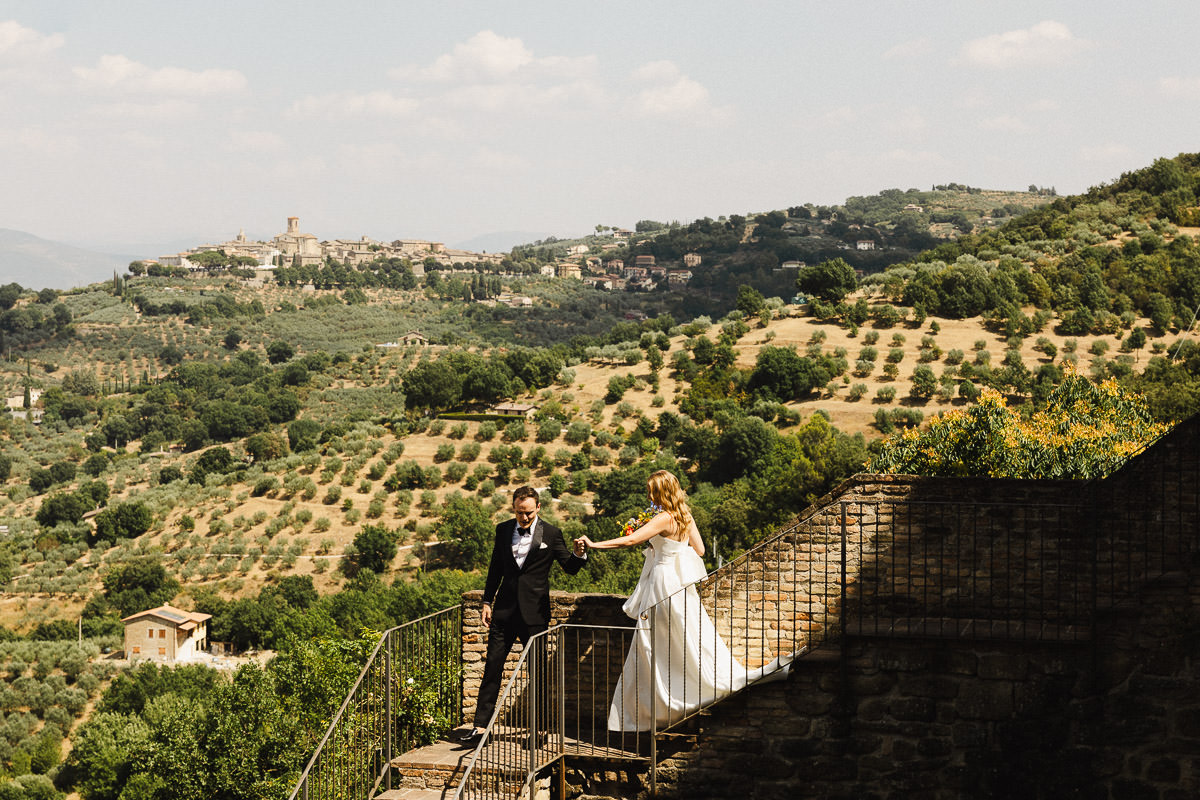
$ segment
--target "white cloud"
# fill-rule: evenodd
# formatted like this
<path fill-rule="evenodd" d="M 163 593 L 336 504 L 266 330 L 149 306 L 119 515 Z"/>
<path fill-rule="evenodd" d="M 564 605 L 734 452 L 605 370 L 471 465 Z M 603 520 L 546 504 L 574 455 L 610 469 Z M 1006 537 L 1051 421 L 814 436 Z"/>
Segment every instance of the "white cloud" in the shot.
<path fill-rule="evenodd" d="M 0 60 L 20 60 L 47 54 L 61 47 L 64 42 L 62 34 L 44 35 L 33 29 L 23 26 L 12 20 L 0 22 Z"/>
<path fill-rule="evenodd" d="M 568 103 L 584 100 L 596 100 L 601 93 L 595 86 L 585 82 L 547 86 L 524 83 L 476 84 L 449 89 L 442 97 L 442 102 L 451 107 L 462 109 L 471 109 L 489 112 L 503 111 L 507 109 L 519 109 L 525 112 L 536 110 L 540 111 L 563 107 Z"/>
<path fill-rule="evenodd" d="M 307 96 L 293 103 L 289 110 L 291 116 L 303 118 L 318 116 L 325 117 L 371 116 L 376 117 L 400 117 L 412 114 L 421 106 L 418 100 L 400 96 L 388 91 L 378 90 L 364 93 L 350 92 Z"/>
<path fill-rule="evenodd" d="M 1059 64 L 1067 61 L 1091 46 L 1090 42 L 1074 36 L 1065 24 L 1048 20 L 1036 24 L 1029 28 L 1001 33 L 969 41 L 962 48 L 962 56 L 968 62 L 978 66 L 1004 68 L 1026 66 L 1041 66 Z"/>
<path fill-rule="evenodd" d="M 575 57 L 557 56 L 538 57 L 518 38 L 503 37 L 490 30 L 485 30 L 454 46 L 451 52 L 440 56 L 427 66 L 404 66 L 389 70 L 389 77 L 407 83 L 409 89 L 418 93 L 427 108 L 449 107 L 464 111 L 494 112 L 516 109 L 565 109 L 567 105 L 599 107 L 605 103 L 606 92 L 596 83 L 597 59 L 592 55 Z"/>
<path fill-rule="evenodd" d="M 932 43 L 927 37 L 921 37 L 896 44 L 881 55 L 884 60 L 902 60 L 914 58 L 924 55 L 932 51 Z"/>
<path fill-rule="evenodd" d="M 1024 133 L 1029 131 L 1029 128 L 1024 121 L 1012 115 L 1001 115 L 993 117 L 987 118 L 980 120 L 978 124 L 979 128 L 986 130 L 1013 133 Z"/>
<path fill-rule="evenodd" d="M 419 74 L 422 78 L 438 81 L 487 81 L 507 78 L 534 61 L 533 53 L 517 38 L 502 37 L 489 29 L 476 34 L 466 41 L 455 45 L 452 52 L 439 56 L 432 65 L 421 70 Z"/>
<path fill-rule="evenodd" d="M 633 78 L 639 83 L 650 84 L 636 94 L 634 104 L 640 113 L 651 116 L 672 116 L 684 114 L 712 113 L 716 111 L 711 104 L 709 92 L 702 84 L 688 77 L 671 61 L 663 60 L 645 64 L 633 72 Z"/>
<path fill-rule="evenodd" d="M 154 69 L 121 55 L 106 55 L 101 57 L 95 67 L 78 67 L 73 70 L 76 75 L 88 88 L 101 88 L 119 91 L 190 96 L 224 94 L 242 91 L 248 86 L 243 74 L 236 70 L 219 69 L 191 70 L 175 67 L 166 67 Z"/>
<path fill-rule="evenodd" d="M 1167 97 L 1191 100 L 1200 100 L 1200 77 L 1185 78 L 1178 76 L 1170 76 L 1159 79 L 1158 84 L 1159 92 Z"/>
<path fill-rule="evenodd" d="M 518 38 L 501 36 L 490 30 L 484 30 L 455 45 L 451 52 L 441 55 L 428 66 L 420 67 L 410 65 L 394 68 L 388 72 L 393 79 L 467 84 L 504 82 L 515 80 L 530 80 L 534 75 L 565 81 L 595 74 L 596 58 L 590 55 L 578 57 L 554 56 L 538 57 Z"/>

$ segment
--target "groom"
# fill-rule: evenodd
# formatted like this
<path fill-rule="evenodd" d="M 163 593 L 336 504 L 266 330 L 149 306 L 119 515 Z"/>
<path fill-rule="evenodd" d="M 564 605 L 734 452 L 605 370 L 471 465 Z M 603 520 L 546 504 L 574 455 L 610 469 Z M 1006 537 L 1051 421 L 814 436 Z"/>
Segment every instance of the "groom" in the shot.
<path fill-rule="evenodd" d="M 500 523 L 496 529 L 496 536 L 483 593 L 482 622 L 489 630 L 484 673 L 481 683 L 472 728 L 459 737 L 464 741 L 476 741 L 492 717 L 501 684 L 504 663 L 515 641 L 526 643 L 531 636 L 547 629 L 550 618 L 548 571 L 556 560 L 568 574 L 576 574 L 586 562 L 586 548 L 582 539 L 575 541 L 573 552 L 567 549 L 562 532 L 558 528 L 539 519 L 540 500 L 536 489 L 523 485 L 513 492 L 512 508 L 515 519 Z"/>

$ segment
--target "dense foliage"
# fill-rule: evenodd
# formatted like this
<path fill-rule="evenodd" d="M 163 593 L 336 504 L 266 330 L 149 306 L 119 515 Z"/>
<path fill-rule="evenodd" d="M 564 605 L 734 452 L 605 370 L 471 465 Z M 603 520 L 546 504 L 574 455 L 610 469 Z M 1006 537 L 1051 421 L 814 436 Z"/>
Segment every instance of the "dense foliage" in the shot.
<path fill-rule="evenodd" d="M 1012 478 L 1087 479 L 1105 477 L 1167 430 L 1165 425 L 1154 422 L 1143 399 L 1123 391 L 1113 379 L 1097 384 L 1071 371 L 1050 395 L 1045 406 L 1026 418 L 1007 407 L 1003 397 L 991 390 L 984 391 L 975 405 L 933 418 L 927 430 L 908 430 L 887 439 L 868 467 L 871 471 L 931 475 Z"/>

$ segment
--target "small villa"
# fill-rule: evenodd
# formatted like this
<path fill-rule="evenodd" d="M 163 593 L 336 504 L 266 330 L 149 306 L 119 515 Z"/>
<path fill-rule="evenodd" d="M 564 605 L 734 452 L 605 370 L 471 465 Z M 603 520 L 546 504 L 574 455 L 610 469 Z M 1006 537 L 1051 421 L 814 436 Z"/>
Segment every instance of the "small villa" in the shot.
<path fill-rule="evenodd" d="M 537 408 L 536 404 L 518 403 L 509 402 L 507 403 L 500 403 L 491 407 L 490 412 L 496 415 L 527 418 L 532 417 Z"/>
<path fill-rule="evenodd" d="M 207 622 L 212 615 L 185 611 L 169 605 L 164 605 L 123 618 L 125 657 L 131 661 L 150 660 L 172 663 L 178 661 L 192 661 L 207 648 Z"/>

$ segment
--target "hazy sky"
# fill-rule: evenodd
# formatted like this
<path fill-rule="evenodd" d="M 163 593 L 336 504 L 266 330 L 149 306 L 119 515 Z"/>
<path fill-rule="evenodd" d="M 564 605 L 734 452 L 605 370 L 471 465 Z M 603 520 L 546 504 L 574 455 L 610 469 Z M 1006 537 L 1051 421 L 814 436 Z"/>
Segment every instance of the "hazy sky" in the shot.
<path fill-rule="evenodd" d="M 1195 0 L 992 1 L 640 2 L 355 2 L 0 0 L 0 226 L 97 248 L 222 240 L 244 228 L 252 239 L 281 233 L 290 214 L 319 238 L 430 238 L 456 244 L 499 230 L 577 237 L 602 224 L 632 227 L 638 219 L 682 220 L 754 211 L 953 181 L 990 188 L 1022 189 L 1035 182 L 1072 194 L 1168 155 L 1200 149 L 1200 59 L 1195 55 L 1200 6 Z"/>

